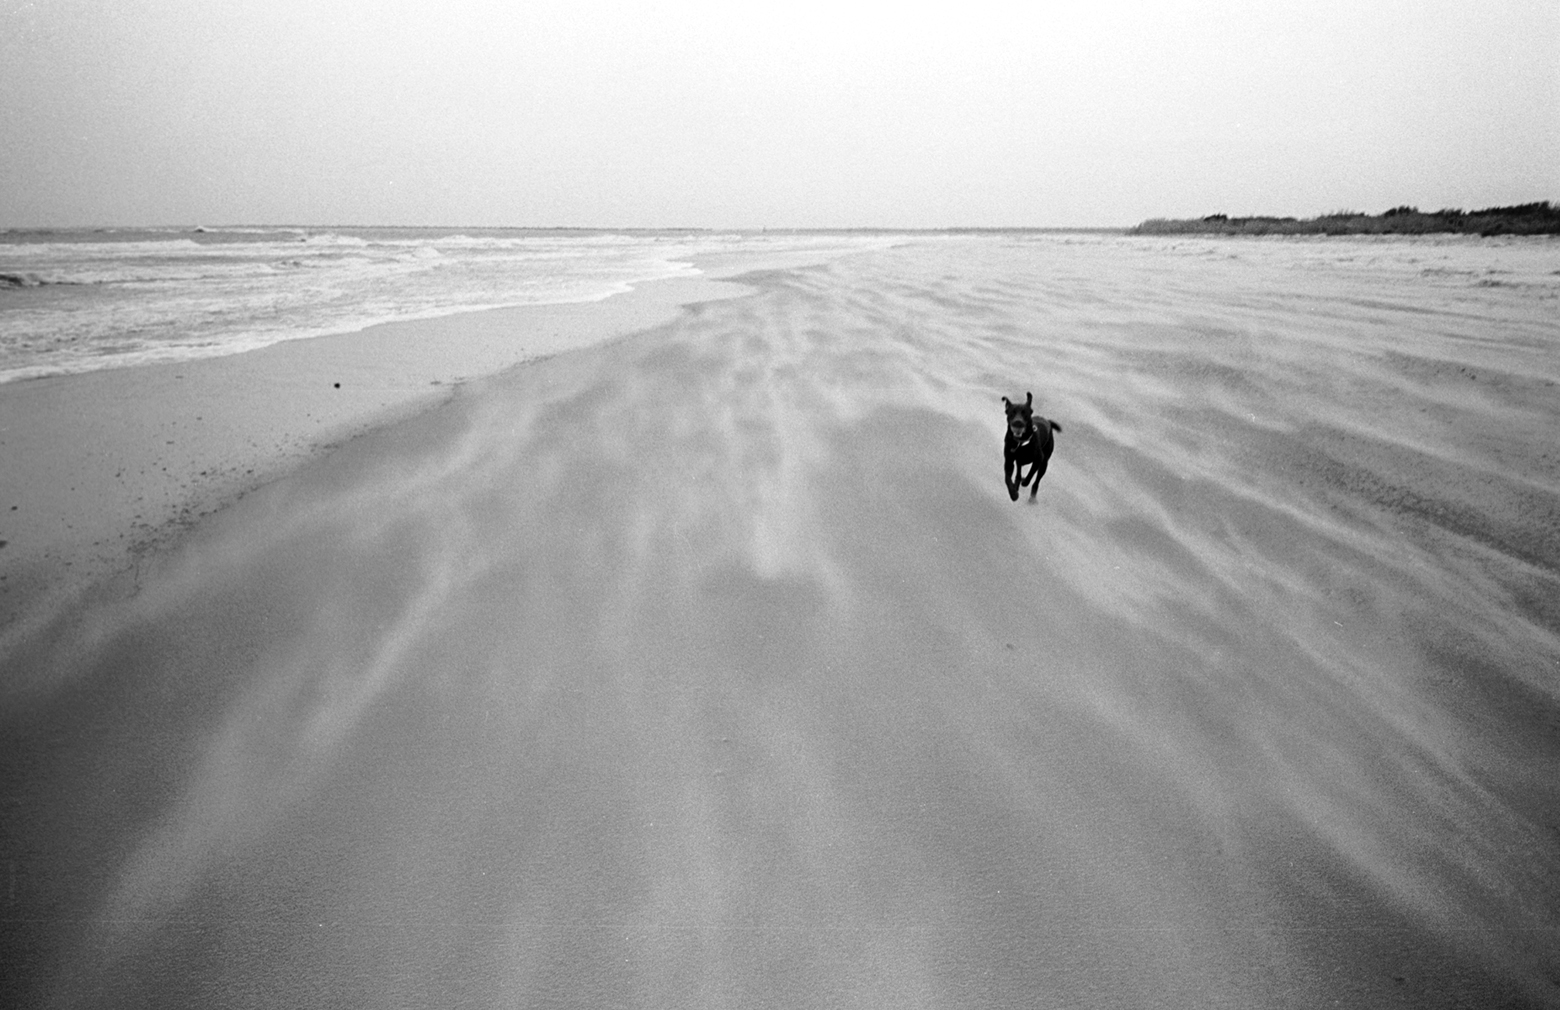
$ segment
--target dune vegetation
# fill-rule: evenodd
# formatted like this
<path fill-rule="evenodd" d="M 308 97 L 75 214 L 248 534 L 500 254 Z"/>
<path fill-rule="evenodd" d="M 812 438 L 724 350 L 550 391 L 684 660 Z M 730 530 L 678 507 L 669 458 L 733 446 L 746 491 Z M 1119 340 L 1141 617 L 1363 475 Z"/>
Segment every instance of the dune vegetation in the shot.
<path fill-rule="evenodd" d="M 1424 213 L 1414 206 L 1400 205 L 1375 216 L 1345 209 L 1306 219 L 1267 216 L 1233 217 L 1220 213 L 1194 219 L 1150 219 L 1129 230 L 1130 234 L 1311 235 L 1404 234 L 1462 233 L 1486 236 L 1560 234 L 1560 207 L 1546 201 L 1486 208 L 1469 212 L 1451 208 Z"/>

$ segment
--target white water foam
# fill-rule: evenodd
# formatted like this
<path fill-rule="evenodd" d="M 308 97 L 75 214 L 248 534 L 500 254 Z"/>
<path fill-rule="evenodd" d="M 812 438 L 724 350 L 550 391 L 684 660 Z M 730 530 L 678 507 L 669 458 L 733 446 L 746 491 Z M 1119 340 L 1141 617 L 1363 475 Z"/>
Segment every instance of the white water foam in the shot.
<path fill-rule="evenodd" d="M 317 232 L 298 229 L 200 229 L 175 231 L 19 233 L 0 234 L 0 383 L 28 378 L 237 353 L 288 340 L 355 331 L 374 324 L 516 305 L 595 301 L 629 290 L 634 284 L 696 272 L 687 258 L 709 252 L 787 250 L 820 244 L 820 237 L 690 232 L 613 233 L 517 230 L 345 229 Z"/>

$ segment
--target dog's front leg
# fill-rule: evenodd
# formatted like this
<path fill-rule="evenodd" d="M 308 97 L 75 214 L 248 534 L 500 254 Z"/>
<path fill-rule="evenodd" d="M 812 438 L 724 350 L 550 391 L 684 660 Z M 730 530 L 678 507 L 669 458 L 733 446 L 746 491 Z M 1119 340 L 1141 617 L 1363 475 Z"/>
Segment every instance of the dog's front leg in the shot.
<path fill-rule="evenodd" d="M 1016 472 L 1019 468 L 1012 455 L 1005 456 L 1004 478 L 1011 500 L 1017 501 L 1019 496 L 1019 485 Z"/>
<path fill-rule="evenodd" d="M 1046 471 L 1048 461 L 1046 457 L 1042 455 L 1033 464 L 1030 474 L 1032 481 L 1032 486 L 1030 496 L 1033 501 L 1037 493 L 1040 482 Z"/>

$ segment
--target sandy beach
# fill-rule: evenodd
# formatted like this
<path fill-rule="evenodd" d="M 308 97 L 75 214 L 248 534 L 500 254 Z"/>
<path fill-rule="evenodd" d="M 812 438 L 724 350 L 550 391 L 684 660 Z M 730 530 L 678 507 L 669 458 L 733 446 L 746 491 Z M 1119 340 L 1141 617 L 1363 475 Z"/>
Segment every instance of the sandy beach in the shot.
<path fill-rule="evenodd" d="M 0 1000 L 14 1006 L 1271 1007 L 1560 1006 L 1560 484 L 1556 249 L 1543 243 L 1167 240 L 996 235 L 927 237 L 837 258 L 707 263 L 705 281 L 661 281 L 600 303 L 487 313 L 293 343 L 230 358 L 26 383 L 0 390 L 0 457 L 6 475 L 0 765 L 5 883 Z M 1002 484 L 1002 397 L 1026 393 L 1064 429 L 1036 502 L 1010 503 Z M 448 327 L 460 358 L 427 356 L 426 326 Z"/>
<path fill-rule="evenodd" d="M 198 520 L 358 434 L 419 412 L 447 398 L 460 383 L 575 348 L 600 343 L 667 321 L 687 302 L 728 297 L 740 289 L 704 278 L 653 283 L 599 302 L 528 306 L 375 326 L 358 333 L 276 344 L 250 353 L 46 378 L 0 386 L 0 469 L 6 476 L 0 520 L 0 631 L 27 616 L 52 609 L 173 541 Z"/>

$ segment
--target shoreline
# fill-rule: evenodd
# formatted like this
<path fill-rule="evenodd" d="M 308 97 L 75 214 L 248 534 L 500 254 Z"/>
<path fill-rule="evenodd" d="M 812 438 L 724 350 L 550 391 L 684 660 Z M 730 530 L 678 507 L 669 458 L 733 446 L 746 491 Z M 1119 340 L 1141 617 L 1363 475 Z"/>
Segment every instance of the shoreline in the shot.
<path fill-rule="evenodd" d="M 205 518 L 264 486 L 322 458 L 349 440 L 439 407 L 467 385 L 561 353 L 609 342 L 671 322 L 689 305 L 744 295 L 729 279 L 756 270 L 821 263 L 854 248 L 696 257 L 697 276 L 655 279 L 597 301 L 518 306 L 380 324 L 350 333 L 285 341 L 236 354 L 32 379 L 0 387 L 0 472 L 6 475 L 0 507 L 0 637 L 9 637 L 174 544 Z"/>
<path fill-rule="evenodd" d="M 1233 257 L 1147 245 L 927 241 L 795 271 L 732 261 L 747 295 L 694 305 L 667 324 L 475 381 L 441 405 L 363 435 L 210 517 L 154 558 L 0 638 L 7 663 L 0 784 L 9 815 L 0 860 L 12 872 L 0 1003 L 75 1006 L 201 1005 L 213 991 L 345 1005 L 587 1002 L 676 1008 L 773 1000 L 805 1009 L 838 992 L 885 1005 L 1177 1005 L 1264 1006 L 1553 1005 L 1560 993 L 1543 953 L 1560 935 L 1560 787 L 1558 598 L 1560 479 L 1550 448 L 1556 341 L 1546 259 L 1508 248 L 1478 256 L 1384 266 L 1347 249 Z M 1065 428 L 1036 502 L 1012 502 L 1002 486 L 1002 395 L 1025 391 Z"/>

